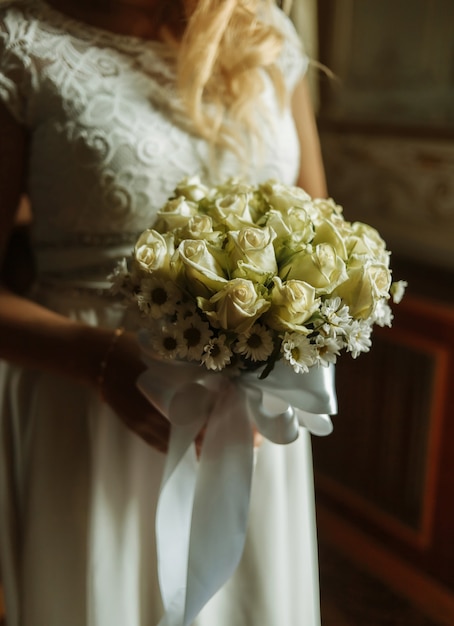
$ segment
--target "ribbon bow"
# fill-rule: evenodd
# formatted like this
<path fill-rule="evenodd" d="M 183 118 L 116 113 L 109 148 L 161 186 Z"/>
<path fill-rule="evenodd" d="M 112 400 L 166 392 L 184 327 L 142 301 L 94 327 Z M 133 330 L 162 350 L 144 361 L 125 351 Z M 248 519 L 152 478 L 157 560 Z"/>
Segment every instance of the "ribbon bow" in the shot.
<path fill-rule="evenodd" d="M 300 425 L 317 435 L 327 435 L 333 430 L 329 415 L 337 412 L 333 367 L 311 368 L 307 374 L 297 375 L 288 367 L 279 363 L 265 380 L 259 380 L 256 372 L 247 372 L 233 378 L 221 372 L 211 372 L 191 363 L 162 360 L 151 352 L 142 336 L 143 357 L 148 367 L 137 382 L 139 388 L 152 404 L 170 420 L 172 429 L 157 508 L 156 523 L 159 580 L 165 613 L 158 626 L 189 626 L 209 600 L 233 574 L 240 560 L 244 547 L 253 468 L 253 445 L 252 424 L 264 436 L 275 443 L 286 444 L 296 440 Z M 206 427 L 200 459 L 196 459 L 194 440 L 202 427 Z"/>

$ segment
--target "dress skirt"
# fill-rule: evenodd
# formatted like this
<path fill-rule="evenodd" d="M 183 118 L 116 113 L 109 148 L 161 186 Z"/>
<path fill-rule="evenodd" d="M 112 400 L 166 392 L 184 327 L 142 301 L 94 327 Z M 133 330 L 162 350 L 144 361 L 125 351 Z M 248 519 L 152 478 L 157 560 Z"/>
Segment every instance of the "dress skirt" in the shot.
<path fill-rule="evenodd" d="M 93 391 L 55 375 L 14 367 L 0 361 L 0 532 L 1 576 L 5 596 L 8 626 L 156 626 L 163 613 L 157 577 L 154 517 L 165 457 L 129 431 Z M 284 447 L 265 441 L 258 450 L 252 485 L 251 506 L 244 554 L 235 574 L 205 607 L 193 626 L 316 626 L 320 625 L 317 554 L 311 449 L 309 433 L 302 428 L 298 440 Z M 42 291 L 35 298 L 45 306 L 86 323 L 115 327 L 122 322 L 123 309 L 105 297 L 78 290 Z"/>

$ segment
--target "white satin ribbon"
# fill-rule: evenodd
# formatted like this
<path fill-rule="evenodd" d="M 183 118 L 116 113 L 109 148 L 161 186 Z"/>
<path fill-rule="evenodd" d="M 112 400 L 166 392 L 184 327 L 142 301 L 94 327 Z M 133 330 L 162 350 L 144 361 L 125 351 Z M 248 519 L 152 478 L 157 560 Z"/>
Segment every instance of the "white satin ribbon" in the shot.
<path fill-rule="evenodd" d="M 236 377 L 208 371 L 197 365 L 160 359 L 150 351 L 145 335 L 141 335 L 144 359 L 148 366 L 137 382 L 139 389 L 173 424 L 157 508 L 156 525 L 159 579 L 165 614 L 157 626 L 189 626 L 209 600 L 233 574 L 240 560 L 244 548 L 253 466 L 253 423 L 262 435 L 276 443 L 285 444 L 295 440 L 301 425 L 316 435 L 327 435 L 333 430 L 329 415 L 337 412 L 334 382 L 334 368 L 312 368 L 308 374 L 297 375 L 288 367 L 279 363 L 265 380 L 259 380 L 257 372 L 248 372 Z M 201 455 L 197 462 L 193 441 L 204 426 L 205 431 Z"/>

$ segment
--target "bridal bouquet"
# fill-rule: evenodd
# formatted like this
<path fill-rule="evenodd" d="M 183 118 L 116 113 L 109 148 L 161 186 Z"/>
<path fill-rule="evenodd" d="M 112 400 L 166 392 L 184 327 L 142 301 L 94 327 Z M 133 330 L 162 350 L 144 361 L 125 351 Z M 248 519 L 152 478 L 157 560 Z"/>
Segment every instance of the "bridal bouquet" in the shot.
<path fill-rule="evenodd" d="M 387 246 L 374 228 L 362 223 L 345 221 L 340 207 L 331 199 L 313 199 L 301 189 L 271 181 L 255 186 L 232 180 L 214 187 L 204 186 L 197 176 L 180 181 L 173 196 L 158 212 L 155 223 L 138 238 L 130 263 L 125 260 L 118 266 L 112 278 L 114 292 L 124 294 L 129 302 L 140 314 L 140 324 L 149 331 L 152 348 L 160 357 L 197 362 L 210 370 L 262 368 L 261 377 L 266 377 L 278 359 L 298 373 L 306 373 L 312 366 L 333 364 L 344 349 L 354 357 L 369 350 L 373 325 L 391 325 L 392 315 L 388 302 L 391 296 L 398 303 L 406 286 L 403 281 L 392 283 Z"/>
<path fill-rule="evenodd" d="M 159 212 L 153 225 L 139 236 L 131 258 L 120 263 L 111 278 L 113 292 L 123 294 L 131 309 L 138 314 L 143 361 L 149 366 L 137 380 L 137 387 L 172 424 L 156 516 L 156 530 L 160 586 L 166 614 L 159 626 L 189 626 L 206 603 L 228 579 L 238 565 L 244 547 L 253 465 L 252 426 L 271 442 L 288 445 L 299 436 L 301 426 L 313 434 L 326 435 L 333 429 L 330 417 L 336 410 L 333 364 L 343 349 L 354 357 L 370 349 L 373 324 L 391 325 L 392 316 L 389 299 L 400 300 L 406 283 L 392 282 L 387 249 L 379 234 L 367 224 L 346 222 L 341 209 L 333 200 L 313 199 L 301 189 L 271 181 L 255 186 L 232 180 L 210 188 L 195 177 L 183 180 Z M 193 442 L 203 428 L 204 436 L 200 457 L 196 459 Z"/>

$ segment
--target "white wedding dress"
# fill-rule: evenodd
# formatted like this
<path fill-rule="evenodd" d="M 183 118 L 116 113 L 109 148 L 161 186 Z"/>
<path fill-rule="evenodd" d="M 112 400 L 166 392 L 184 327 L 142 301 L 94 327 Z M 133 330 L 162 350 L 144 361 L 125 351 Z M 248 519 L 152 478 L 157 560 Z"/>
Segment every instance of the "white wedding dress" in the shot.
<path fill-rule="evenodd" d="M 69 19 L 39 0 L 2 4 L 0 11 L 0 99 L 30 131 L 28 190 L 34 210 L 34 245 L 39 275 L 31 297 L 53 310 L 88 323 L 116 327 L 123 319 L 123 306 L 104 291 L 106 276 L 116 259 L 129 254 L 136 235 L 151 224 L 154 213 L 184 176 L 198 174 L 209 181 L 217 182 L 209 170 L 210 156 L 206 144 L 187 129 L 174 92 L 174 64 L 164 44 L 113 34 Z M 163 612 L 157 581 L 154 523 L 156 502 L 164 457 L 132 435 L 94 393 L 63 378 L 0 363 L 0 536 L 1 578 L 6 600 L 8 626 L 156 626 Z M 195 626 L 317 626 L 319 622 L 318 576 L 310 440 L 304 429 L 292 445 L 280 446 L 265 442 L 258 451 L 252 489 L 252 500 L 245 551 L 236 573 L 201 612 Z M 248 160 L 246 177 L 255 182 L 273 178 L 292 184 L 298 170 L 298 144 L 290 111 L 280 112 L 270 83 L 265 91 L 270 117 L 263 121 L 263 152 Z M 274 18 L 287 37 L 280 62 L 290 90 L 305 70 L 308 63 L 289 20 L 276 9 Z M 218 179 L 240 171 L 232 155 L 221 158 Z"/>

